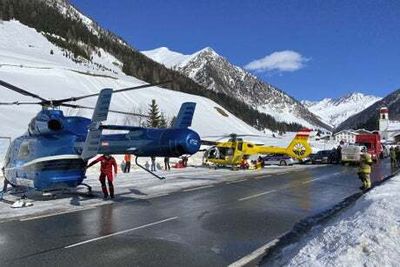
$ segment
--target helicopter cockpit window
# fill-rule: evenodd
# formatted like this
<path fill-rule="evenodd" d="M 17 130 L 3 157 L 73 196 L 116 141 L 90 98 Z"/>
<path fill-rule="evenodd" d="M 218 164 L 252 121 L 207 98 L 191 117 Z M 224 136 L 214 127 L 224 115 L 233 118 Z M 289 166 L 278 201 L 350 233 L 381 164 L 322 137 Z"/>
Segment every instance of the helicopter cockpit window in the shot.
<path fill-rule="evenodd" d="M 11 159 L 11 153 L 12 149 L 11 148 L 12 146 L 10 145 L 7 151 L 5 159 L 5 165 L 6 167 L 9 163 Z"/>
<path fill-rule="evenodd" d="M 233 156 L 234 152 L 234 149 L 232 148 L 219 148 L 220 155 L 219 156 L 220 159 L 225 159 L 226 156 Z"/>
<path fill-rule="evenodd" d="M 25 143 L 21 144 L 18 154 L 19 159 L 20 158 L 24 158 L 28 157 L 30 153 L 29 144 L 30 143 Z"/>
<path fill-rule="evenodd" d="M 215 148 L 211 148 L 208 152 L 208 157 L 209 159 L 213 159 L 217 158 L 218 153 L 217 148 L 213 147 Z"/>

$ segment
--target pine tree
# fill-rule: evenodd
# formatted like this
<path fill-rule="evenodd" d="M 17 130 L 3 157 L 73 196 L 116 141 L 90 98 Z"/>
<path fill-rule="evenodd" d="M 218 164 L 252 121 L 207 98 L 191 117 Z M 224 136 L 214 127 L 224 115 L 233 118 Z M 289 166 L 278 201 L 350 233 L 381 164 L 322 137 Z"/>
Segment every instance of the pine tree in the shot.
<path fill-rule="evenodd" d="M 177 119 L 176 116 L 172 116 L 174 117 L 171 119 L 169 126 L 170 124 L 170 127 L 174 127 L 176 120 Z"/>
<path fill-rule="evenodd" d="M 163 112 L 161 112 L 159 127 L 160 128 L 167 128 L 168 126 L 168 125 L 167 121 Z"/>
<path fill-rule="evenodd" d="M 149 105 L 149 109 L 148 114 L 149 118 L 147 120 L 147 126 L 149 127 L 158 128 L 160 125 L 160 121 L 161 117 L 159 109 L 155 99 L 153 99 L 151 104 Z"/>

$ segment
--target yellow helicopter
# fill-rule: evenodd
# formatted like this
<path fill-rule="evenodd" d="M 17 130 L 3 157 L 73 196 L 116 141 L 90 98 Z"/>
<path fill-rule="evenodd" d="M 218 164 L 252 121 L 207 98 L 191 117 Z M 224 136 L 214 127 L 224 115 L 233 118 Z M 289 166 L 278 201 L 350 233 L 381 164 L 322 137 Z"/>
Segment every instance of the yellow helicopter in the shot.
<path fill-rule="evenodd" d="M 225 142 L 203 141 L 203 144 L 208 145 L 214 145 L 205 151 L 204 159 L 206 164 L 212 163 L 214 167 L 221 166 L 230 166 L 235 169 L 245 160 L 250 156 L 260 154 L 260 155 L 273 154 L 283 154 L 296 159 L 301 160 L 310 155 L 312 151 L 308 141 L 311 130 L 309 129 L 301 129 L 296 135 L 289 145 L 288 147 L 266 146 L 262 144 L 257 144 L 243 140 L 242 138 L 238 138 L 239 135 L 231 134 L 229 140 Z"/>

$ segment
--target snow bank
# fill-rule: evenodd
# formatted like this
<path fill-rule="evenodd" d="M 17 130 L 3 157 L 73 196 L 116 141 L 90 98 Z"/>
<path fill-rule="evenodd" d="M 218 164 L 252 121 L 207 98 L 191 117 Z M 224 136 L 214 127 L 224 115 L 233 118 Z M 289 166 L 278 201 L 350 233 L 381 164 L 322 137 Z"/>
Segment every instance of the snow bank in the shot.
<path fill-rule="evenodd" d="M 400 177 L 399 174 L 383 185 L 375 188 L 371 191 L 363 196 L 352 206 L 331 221 L 322 226 L 314 227 L 308 235 L 300 242 L 284 248 L 280 254 L 285 256 L 279 260 L 274 262 L 274 265 L 281 266 L 387 266 L 398 266 L 400 258 Z"/>

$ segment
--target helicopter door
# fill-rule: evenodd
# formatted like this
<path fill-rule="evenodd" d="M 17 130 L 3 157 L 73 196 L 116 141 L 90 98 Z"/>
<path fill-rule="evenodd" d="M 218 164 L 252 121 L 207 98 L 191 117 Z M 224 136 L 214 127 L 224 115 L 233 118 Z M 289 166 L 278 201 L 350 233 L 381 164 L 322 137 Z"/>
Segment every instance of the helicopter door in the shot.
<path fill-rule="evenodd" d="M 239 141 L 238 144 L 237 149 L 240 151 L 244 150 L 243 149 L 243 141 Z"/>

